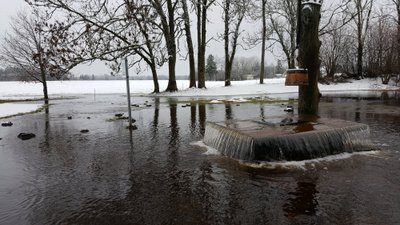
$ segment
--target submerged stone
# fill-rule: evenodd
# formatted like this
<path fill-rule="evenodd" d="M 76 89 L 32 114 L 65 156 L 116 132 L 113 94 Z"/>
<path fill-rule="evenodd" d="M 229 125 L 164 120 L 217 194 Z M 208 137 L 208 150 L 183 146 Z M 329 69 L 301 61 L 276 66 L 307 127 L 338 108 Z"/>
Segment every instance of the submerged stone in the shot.
<path fill-rule="evenodd" d="M 289 118 L 277 117 L 259 120 L 232 121 L 224 122 L 207 122 L 204 140 L 205 144 L 216 149 L 224 155 L 236 159 L 250 161 L 293 161 L 304 160 L 323 157 L 330 155 L 346 152 L 364 151 L 373 149 L 369 137 L 370 132 L 368 125 L 336 119 L 310 118 L 301 118 L 293 117 Z"/>
<path fill-rule="evenodd" d="M 14 124 L 11 122 L 8 122 L 0 124 L 4 127 L 10 127 Z"/>
<path fill-rule="evenodd" d="M 32 133 L 21 133 L 18 135 L 18 139 L 19 138 L 22 140 L 28 140 L 36 137 L 36 135 Z"/>

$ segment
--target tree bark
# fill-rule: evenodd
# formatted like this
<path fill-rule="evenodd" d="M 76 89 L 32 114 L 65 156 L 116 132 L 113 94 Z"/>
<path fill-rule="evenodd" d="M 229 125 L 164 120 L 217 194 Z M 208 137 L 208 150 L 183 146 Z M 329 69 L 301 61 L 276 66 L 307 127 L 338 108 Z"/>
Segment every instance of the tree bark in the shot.
<path fill-rule="evenodd" d="M 319 37 L 320 10 L 321 6 L 317 4 L 307 3 L 302 5 L 302 9 L 301 24 L 299 47 L 299 57 L 298 55 L 299 66 L 308 70 L 309 86 L 299 86 L 299 114 L 318 115 L 318 110 L 320 93 L 318 87 L 318 79 L 320 72 L 319 70 L 320 66 L 319 51 L 321 44 Z"/>
<path fill-rule="evenodd" d="M 397 50 L 397 70 L 400 71 L 400 0 L 396 0 L 398 1 L 395 1 L 397 16 L 397 46 L 396 44 Z"/>
<path fill-rule="evenodd" d="M 207 12 L 209 5 L 209 4 L 208 0 L 198 0 L 197 11 L 197 25 L 198 47 L 198 87 L 201 88 L 206 88 L 205 81 L 205 64 L 206 44 L 206 36 L 207 16 Z"/>
<path fill-rule="evenodd" d="M 356 79 L 364 78 L 363 77 L 363 52 L 364 52 L 363 48 L 363 44 L 360 35 L 358 38 L 357 56 L 357 75 Z"/>
<path fill-rule="evenodd" d="M 230 82 L 231 76 L 231 70 L 232 66 L 229 59 L 229 28 L 230 14 L 229 16 L 230 10 L 230 0 L 225 0 L 224 13 L 224 41 L 225 61 L 225 86 L 230 86 L 231 84 L 231 80 Z"/>
<path fill-rule="evenodd" d="M 42 54 L 39 54 L 39 61 L 38 65 L 39 65 L 41 79 L 40 80 L 42 84 L 43 88 L 44 103 L 47 109 L 49 102 L 48 91 L 47 84 L 46 69 Z M 41 52 L 40 50 L 42 49 L 41 44 L 37 42 L 36 41 L 38 48 L 39 52 Z"/>
<path fill-rule="evenodd" d="M 173 5 L 172 0 L 167 0 L 168 16 L 168 27 L 167 25 L 168 32 L 165 36 L 167 44 L 168 57 L 169 78 L 168 85 L 166 91 L 168 91 L 173 92 L 179 90 L 177 89 L 175 69 L 176 65 L 176 53 L 175 32 L 175 20 L 174 16 L 175 14 Z"/>
<path fill-rule="evenodd" d="M 154 89 L 154 93 L 159 93 L 159 86 L 157 72 L 155 65 L 155 63 L 150 66 L 153 78 Z"/>
<path fill-rule="evenodd" d="M 260 74 L 259 76 L 260 80 L 260 84 L 262 84 L 264 83 L 265 65 L 265 61 L 266 35 L 266 14 L 265 16 L 266 10 L 266 0 L 262 0 L 262 25 L 263 23 L 262 32 L 262 38 L 261 57 Z"/>
<path fill-rule="evenodd" d="M 48 91 L 47 84 L 46 74 L 45 70 L 41 65 L 40 71 L 41 69 L 41 79 L 43 87 L 44 103 L 46 106 L 47 107 L 49 103 Z"/>
<path fill-rule="evenodd" d="M 236 52 L 237 47 L 238 39 L 240 35 L 240 27 L 245 15 L 247 8 L 246 1 L 239 1 L 235 2 L 230 0 L 225 0 L 224 9 L 224 28 L 225 62 L 225 86 L 231 86 L 231 79 L 232 67 Z M 232 22 L 233 26 L 232 31 L 229 27 Z M 229 53 L 230 50 L 229 45 L 231 41 L 231 53 Z M 235 20 L 234 17 L 238 17 Z M 231 13 L 236 13 L 232 15 Z M 230 39 L 230 34 L 232 36 Z M 233 7 L 233 9 L 230 8 Z"/>
<path fill-rule="evenodd" d="M 196 87 L 196 76 L 195 65 L 194 50 L 191 32 L 190 27 L 189 12 L 188 14 L 187 0 L 182 0 L 183 16 L 185 28 L 186 37 L 188 50 L 189 58 L 189 79 L 190 81 L 189 88 Z"/>

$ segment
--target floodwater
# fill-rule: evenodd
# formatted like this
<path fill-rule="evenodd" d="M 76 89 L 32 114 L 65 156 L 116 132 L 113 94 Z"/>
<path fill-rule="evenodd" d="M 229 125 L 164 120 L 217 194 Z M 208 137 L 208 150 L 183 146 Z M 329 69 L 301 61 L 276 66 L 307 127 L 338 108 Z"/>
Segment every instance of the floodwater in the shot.
<path fill-rule="evenodd" d="M 381 150 L 364 154 L 346 155 L 296 163 L 261 164 L 240 162 L 215 154 L 206 154 L 206 149 L 192 143 L 202 140 L 206 121 L 219 121 L 237 119 L 259 118 L 284 115 L 282 103 L 265 104 L 259 103 L 205 104 L 196 103 L 188 107 L 182 107 L 181 99 L 133 97 L 132 104 L 140 104 L 141 108 L 133 107 L 133 113 L 138 129 L 131 133 L 125 127 L 128 123 L 113 119 L 115 113 L 127 112 L 125 105 L 126 97 L 121 95 L 78 96 L 78 98 L 52 101 L 48 115 L 43 112 L 6 119 L 0 122 L 13 121 L 13 127 L 0 127 L 0 210 L 0 224 L 258 224 L 400 224 L 400 93 L 392 92 L 375 93 L 325 94 L 320 105 L 321 116 L 365 123 L 370 126 L 372 142 Z M 36 138 L 24 141 L 17 138 L 19 132 L 31 132 L 36 134 Z M 81 129 L 88 129 L 89 133 L 80 133 Z"/>

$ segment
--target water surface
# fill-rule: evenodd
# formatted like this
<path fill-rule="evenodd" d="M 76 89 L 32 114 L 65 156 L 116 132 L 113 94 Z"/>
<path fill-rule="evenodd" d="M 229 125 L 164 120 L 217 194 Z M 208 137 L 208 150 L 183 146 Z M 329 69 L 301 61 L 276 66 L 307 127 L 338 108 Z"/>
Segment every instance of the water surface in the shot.
<path fill-rule="evenodd" d="M 138 130 L 131 133 L 125 128 L 126 122 L 112 119 L 116 113 L 126 112 L 126 96 L 114 95 L 80 96 L 76 99 L 53 101 L 48 114 L 42 113 L 21 116 L 9 119 L 15 124 L 11 128 L 0 127 L 0 210 L 0 224 L 400 224 L 400 150 L 400 94 L 395 92 L 371 93 L 335 94 L 324 95 L 320 107 L 321 117 L 344 119 L 368 124 L 371 129 L 371 139 L 380 148 L 379 152 L 290 164 L 281 164 L 277 166 L 250 164 L 229 159 L 219 155 L 205 154 L 206 149 L 190 144 L 203 139 L 206 121 L 222 121 L 235 119 L 262 118 L 285 115 L 284 109 L 287 105 L 281 103 L 267 104 L 242 103 L 222 104 L 194 104 L 183 108 L 180 99 L 133 97 L 131 103 L 141 105 L 132 109 Z M 34 132 L 37 138 L 26 141 L 18 140 L 17 135 L 21 132 Z M 83 129 L 90 129 L 86 135 L 79 132 Z"/>

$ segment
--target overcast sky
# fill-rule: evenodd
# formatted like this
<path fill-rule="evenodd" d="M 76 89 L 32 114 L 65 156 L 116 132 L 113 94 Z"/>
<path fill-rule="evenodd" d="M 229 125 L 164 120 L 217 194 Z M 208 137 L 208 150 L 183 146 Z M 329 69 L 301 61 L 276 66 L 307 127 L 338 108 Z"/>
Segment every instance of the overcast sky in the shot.
<path fill-rule="evenodd" d="M 16 14 L 20 10 L 26 9 L 29 7 L 24 0 L 0 0 L 0 26 L 1 38 L 9 27 L 11 17 Z M 208 38 L 214 37 L 216 38 L 217 34 L 223 32 L 222 20 L 221 17 L 222 13 L 218 6 L 214 6 L 211 12 L 209 12 L 210 22 L 208 25 Z M 79 66 L 72 71 L 75 75 L 84 74 L 107 74 L 111 72 L 102 62 L 96 62 L 91 65 L 85 65 Z M 206 55 L 211 54 L 223 58 L 223 42 L 211 41 L 208 46 Z M 238 47 L 237 57 L 243 56 L 248 57 L 254 57 L 252 56 L 260 57 L 260 47 L 245 51 Z M 177 75 L 187 75 L 189 70 L 187 61 L 179 60 L 176 67 Z M 268 53 L 267 58 L 267 64 L 275 63 L 275 60 L 272 54 Z M 167 75 L 168 74 L 166 65 L 159 70 L 159 74 Z M 254 24 L 245 23 L 242 29 L 254 29 Z M 146 71 L 144 74 L 150 74 L 150 71 Z M 185 43 L 182 39 L 181 46 Z M 181 49 L 185 50 L 184 45 Z M 131 74 L 135 73 L 132 69 Z"/>

